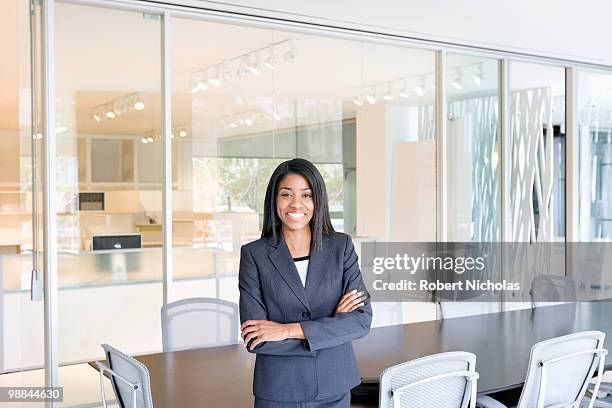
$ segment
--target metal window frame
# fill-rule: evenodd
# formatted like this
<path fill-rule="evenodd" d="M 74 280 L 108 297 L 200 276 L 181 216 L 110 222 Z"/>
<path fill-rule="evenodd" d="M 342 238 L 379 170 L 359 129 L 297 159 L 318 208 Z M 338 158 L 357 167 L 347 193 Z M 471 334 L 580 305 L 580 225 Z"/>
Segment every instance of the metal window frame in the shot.
<path fill-rule="evenodd" d="M 42 170 L 43 212 L 44 305 L 44 345 L 45 367 L 45 387 L 59 387 L 58 289 L 57 234 L 56 183 L 56 146 L 55 123 L 56 112 L 55 103 L 55 45 L 54 41 L 55 5 L 55 0 L 41 0 L 41 28 L 42 94 L 43 166 Z M 60 405 L 56 402 L 46 402 L 45 407 L 54 408 Z"/>

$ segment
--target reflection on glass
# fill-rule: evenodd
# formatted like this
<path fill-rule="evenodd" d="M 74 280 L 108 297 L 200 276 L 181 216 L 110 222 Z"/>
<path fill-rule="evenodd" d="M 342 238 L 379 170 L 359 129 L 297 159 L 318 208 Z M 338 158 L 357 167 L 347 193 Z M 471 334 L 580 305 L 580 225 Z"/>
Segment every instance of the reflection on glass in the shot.
<path fill-rule="evenodd" d="M 612 181 L 612 75 L 586 71 L 580 71 L 578 77 L 578 98 L 579 158 L 579 241 L 607 241 L 612 240 L 612 194 L 610 188 Z"/>
<path fill-rule="evenodd" d="M 173 122 L 182 126 L 183 134 L 176 132 L 173 147 L 178 156 L 177 181 L 174 186 L 173 234 L 175 290 L 177 298 L 207 294 L 237 301 L 237 279 L 240 245 L 260 237 L 265 192 L 270 175 L 277 165 L 288 158 L 301 157 L 314 162 L 321 172 L 327 184 L 333 226 L 338 230 L 355 234 L 355 142 L 356 132 L 355 105 L 351 102 L 360 86 L 360 43 L 309 36 L 293 33 L 213 23 L 178 18 L 173 20 L 173 49 L 174 101 Z M 222 48 L 194 40 L 201 35 L 224 39 Z M 339 64 L 349 67 L 348 71 L 339 69 Z"/>
<path fill-rule="evenodd" d="M 500 240 L 500 182 L 499 149 L 498 60 L 477 57 L 449 54 L 447 60 L 446 82 L 448 99 L 447 104 L 447 178 L 448 240 L 462 242 L 495 242 Z"/>
<path fill-rule="evenodd" d="M 515 62 L 510 64 L 510 81 L 511 95 L 510 117 L 511 133 L 510 137 L 511 149 L 510 175 L 511 179 L 511 237 L 513 242 L 542 242 L 563 241 L 565 237 L 565 74 L 563 68 Z"/>
<path fill-rule="evenodd" d="M 56 43 L 57 177 L 59 300 L 59 315 L 64 323 L 60 329 L 60 364 L 92 360 L 102 355 L 101 343 L 109 343 L 130 354 L 161 350 L 159 319 L 162 292 L 161 217 L 161 156 L 159 147 L 160 111 L 160 20 L 139 13 L 61 3 L 56 6 Z M 63 378 L 67 395 L 96 382 L 94 373 L 79 380 Z M 77 405 L 95 404 L 100 396 L 84 395 Z"/>

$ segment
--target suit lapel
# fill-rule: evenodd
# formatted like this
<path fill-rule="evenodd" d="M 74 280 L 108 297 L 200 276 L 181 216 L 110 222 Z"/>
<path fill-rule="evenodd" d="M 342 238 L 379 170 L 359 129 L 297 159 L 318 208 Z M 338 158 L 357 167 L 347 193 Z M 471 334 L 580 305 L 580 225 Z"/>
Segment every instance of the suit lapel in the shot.
<path fill-rule="evenodd" d="M 305 289 L 301 281 L 296 267 L 289 250 L 281 233 L 279 231 L 279 239 L 277 245 L 273 243 L 273 239 L 270 237 L 269 242 L 271 245 L 276 247 L 269 253 L 269 258 L 272 263 L 280 274 L 283 279 L 291 289 L 295 295 L 307 309 L 310 309 Z"/>
<path fill-rule="evenodd" d="M 305 288 L 307 297 L 310 298 L 316 294 L 318 286 L 328 270 L 327 265 L 327 261 L 330 251 L 328 250 L 329 244 L 327 235 L 323 235 L 322 238 L 321 248 L 317 251 L 314 247 L 311 247 L 308 269 Z"/>

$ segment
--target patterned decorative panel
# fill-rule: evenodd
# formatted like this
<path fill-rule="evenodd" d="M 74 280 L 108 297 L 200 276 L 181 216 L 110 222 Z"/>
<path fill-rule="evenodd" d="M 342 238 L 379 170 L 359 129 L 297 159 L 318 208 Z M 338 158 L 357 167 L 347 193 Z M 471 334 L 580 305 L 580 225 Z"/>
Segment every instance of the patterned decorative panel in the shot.
<path fill-rule="evenodd" d="M 511 96 L 510 117 L 511 134 L 510 141 L 510 186 L 511 236 L 513 242 L 553 242 L 553 216 L 552 212 L 553 186 L 553 136 L 551 88 L 545 87 L 513 92 Z"/>

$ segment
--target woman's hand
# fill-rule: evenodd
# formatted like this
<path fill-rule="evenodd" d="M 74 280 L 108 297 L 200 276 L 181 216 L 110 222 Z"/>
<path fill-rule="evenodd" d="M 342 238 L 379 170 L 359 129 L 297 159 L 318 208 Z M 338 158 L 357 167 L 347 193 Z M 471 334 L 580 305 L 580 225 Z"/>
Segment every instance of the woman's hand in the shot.
<path fill-rule="evenodd" d="M 363 301 L 364 301 L 366 297 L 363 292 L 359 292 L 356 290 L 352 290 L 344 295 L 340 300 L 336 308 L 335 313 L 346 313 L 351 312 L 355 310 L 359 307 L 364 305 Z"/>
<path fill-rule="evenodd" d="M 305 339 L 300 323 L 283 324 L 266 320 L 246 320 L 241 326 L 241 336 L 246 346 L 252 351 L 257 345 L 267 341 L 281 341 L 290 338 Z"/>

